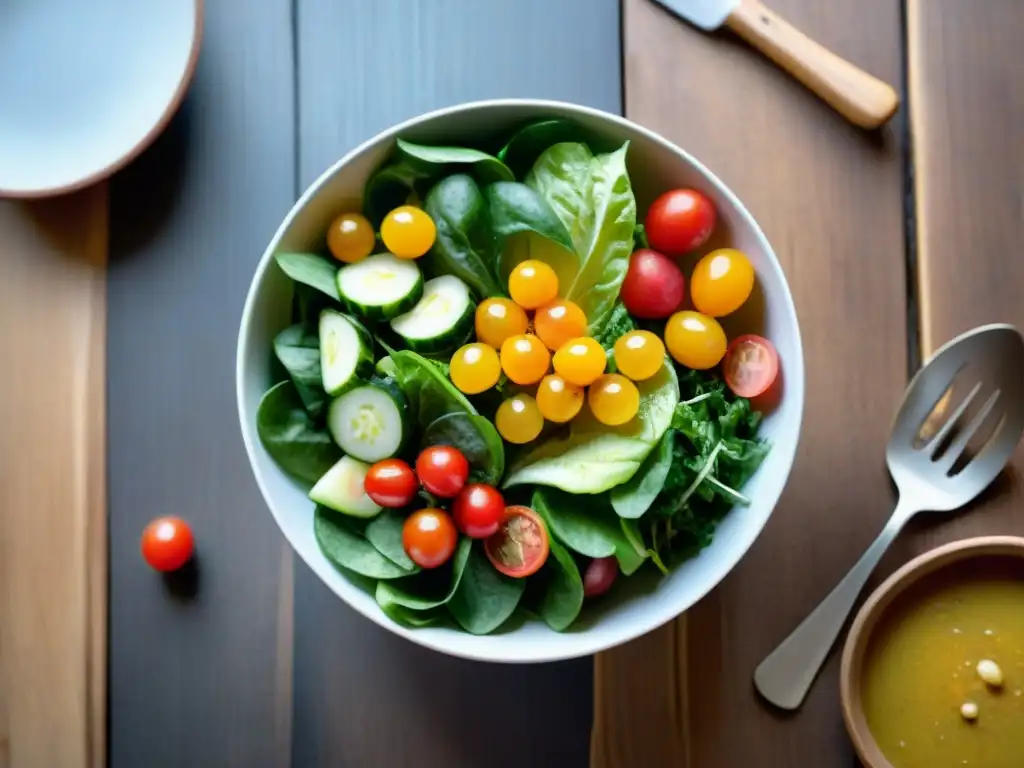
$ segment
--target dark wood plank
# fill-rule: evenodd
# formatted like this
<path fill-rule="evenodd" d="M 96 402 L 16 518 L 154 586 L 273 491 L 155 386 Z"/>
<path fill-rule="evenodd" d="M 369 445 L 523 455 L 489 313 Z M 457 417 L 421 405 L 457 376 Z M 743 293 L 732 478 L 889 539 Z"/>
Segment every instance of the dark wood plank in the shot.
<path fill-rule="evenodd" d="M 1024 150 L 1024 91 L 1019 80 L 1024 69 L 1024 51 L 1019 42 L 1024 32 L 1024 5 L 1014 0 L 992 0 L 980 8 L 949 0 L 912 1 L 908 2 L 909 92 L 915 171 L 916 222 L 921 354 L 924 359 L 955 335 L 981 324 L 1006 321 L 1024 329 L 1024 262 L 1019 255 L 1024 237 L 1024 178 L 1020 169 Z M 1024 468 L 1024 448 L 1018 447 L 1010 470 L 970 512 L 916 528 L 907 545 L 915 553 L 949 540 L 984 534 L 1024 534 L 1024 490 L 1019 479 Z"/>
<path fill-rule="evenodd" d="M 431 109 L 480 98 L 524 96 L 570 100 L 616 112 L 621 108 L 619 9 L 617 0 L 516 1 L 440 0 L 363 2 L 359 0 L 305 0 L 298 8 L 301 183 L 309 183 L 347 150 L 391 124 Z M 323 586 L 302 563 L 296 563 L 295 765 L 408 766 L 577 766 L 586 764 L 591 708 L 591 663 L 587 660 L 536 667 L 494 666 L 452 659 L 421 648 L 392 635 L 359 617 Z"/>
<path fill-rule="evenodd" d="M 235 341 L 244 298 L 254 266 L 294 196 L 293 71 L 289 1 L 267 0 L 256 4 L 207 3 L 204 47 L 190 96 L 169 130 L 147 154 L 113 181 L 109 321 L 109 427 L 111 598 L 110 669 L 110 752 L 113 768 L 175 766 L 281 766 L 289 764 L 291 571 L 281 569 L 284 542 L 256 488 L 239 435 L 234 389 Z M 170 588 L 142 562 L 137 544 L 143 527 L 152 516 L 179 513 L 193 523 L 199 555 L 198 590 L 190 597 L 187 583 Z"/>
<path fill-rule="evenodd" d="M 893 503 L 883 458 L 889 423 L 905 383 L 906 355 L 901 164 L 897 124 L 874 136 L 859 132 L 763 58 L 727 35 L 705 35 L 676 21 L 647 0 L 625 0 L 626 116 L 665 134 L 699 158 L 731 186 L 758 219 L 784 265 L 801 319 L 807 371 L 807 397 L 801 446 L 786 492 L 762 536 L 728 579 L 689 613 L 685 623 L 687 658 L 678 675 L 667 675 L 664 660 L 677 654 L 674 627 L 639 641 L 649 645 L 643 659 L 626 649 L 605 654 L 599 662 L 600 700 L 608 702 L 609 737 L 595 740 L 597 765 L 641 765 L 646 756 L 688 754 L 688 764 L 696 768 L 847 767 L 853 761 L 840 718 L 836 658 L 827 666 L 798 717 L 780 719 L 757 699 L 751 681 L 754 668 L 830 590 L 879 530 Z M 819 41 L 894 85 L 899 82 L 901 49 L 899 5 L 886 0 L 825 4 L 811 0 L 777 0 L 772 7 Z M 626 705 L 622 695 L 636 677 L 659 687 L 648 695 L 676 704 L 657 713 Z"/>

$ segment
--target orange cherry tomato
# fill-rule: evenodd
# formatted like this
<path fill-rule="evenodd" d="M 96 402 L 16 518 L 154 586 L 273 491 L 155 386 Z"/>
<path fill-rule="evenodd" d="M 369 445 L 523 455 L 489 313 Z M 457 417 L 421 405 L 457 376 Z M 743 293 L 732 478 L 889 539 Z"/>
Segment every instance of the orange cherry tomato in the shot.
<path fill-rule="evenodd" d="M 501 347 L 500 358 L 502 368 L 510 380 L 517 384 L 527 385 L 536 383 L 547 373 L 551 357 L 549 352 L 536 336 L 529 334 L 524 334 L 511 337 L 505 340 Z"/>
<path fill-rule="evenodd" d="M 450 559 L 456 547 L 458 538 L 456 527 L 451 517 L 445 511 L 434 508 L 427 508 L 416 511 L 405 520 L 402 533 L 403 548 L 411 560 L 422 568 L 431 569 L 441 566 Z"/>
<path fill-rule="evenodd" d="M 588 337 L 580 337 L 571 340 L 562 345 L 555 354 L 553 360 L 555 371 L 567 381 L 578 386 L 587 386 L 597 379 L 605 370 L 607 363 L 607 353 L 595 339 Z"/>
<path fill-rule="evenodd" d="M 517 265 L 512 271 L 509 277 L 509 292 L 513 300 L 524 309 L 537 309 L 554 300 L 558 294 L 558 278 L 553 269 L 547 264 L 538 260 L 526 260 Z"/>
<path fill-rule="evenodd" d="M 327 232 L 327 239 L 328 249 L 335 258 L 345 263 L 355 263 L 367 257 L 372 252 L 375 245 L 375 235 L 373 227 L 365 217 L 358 213 L 343 213 L 332 221 Z"/>
<path fill-rule="evenodd" d="M 489 298 L 479 304 L 475 313 L 475 328 L 477 339 L 499 350 L 505 340 L 513 336 L 525 334 L 528 327 L 528 319 L 524 310 L 517 304 L 509 299 L 503 298 Z"/>
<path fill-rule="evenodd" d="M 542 307 L 536 311 L 534 318 L 534 328 L 537 335 L 551 351 L 556 351 L 569 340 L 584 336 L 587 328 L 587 318 L 581 308 L 574 301 L 559 299 Z"/>

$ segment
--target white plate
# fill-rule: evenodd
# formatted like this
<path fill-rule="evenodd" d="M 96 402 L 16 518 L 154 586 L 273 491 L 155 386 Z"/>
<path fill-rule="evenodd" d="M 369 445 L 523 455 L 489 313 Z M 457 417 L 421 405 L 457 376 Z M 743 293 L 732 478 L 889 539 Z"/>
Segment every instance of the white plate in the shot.
<path fill-rule="evenodd" d="M 73 191 L 110 175 L 142 151 L 166 124 L 184 95 L 197 60 L 201 34 L 202 0 L 0 0 L 0 197 L 37 197 Z"/>

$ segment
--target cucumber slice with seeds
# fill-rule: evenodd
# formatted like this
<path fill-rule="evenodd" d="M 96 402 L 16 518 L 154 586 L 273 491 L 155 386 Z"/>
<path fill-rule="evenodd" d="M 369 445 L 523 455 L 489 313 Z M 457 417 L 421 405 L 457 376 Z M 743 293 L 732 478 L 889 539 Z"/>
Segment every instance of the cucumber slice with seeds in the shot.
<path fill-rule="evenodd" d="M 474 322 L 475 309 L 468 286 L 456 276 L 446 275 L 429 280 L 424 286 L 423 296 L 411 310 L 391 320 L 391 328 L 415 351 L 423 353 L 435 353 L 455 348 L 465 342 Z"/>
<path fill-rule="evenodd" d="M 318 329 L 322 385 L 328 395 L 335 397 L 357 385 L 360 380 L 371 377 L 374 368 L 373 341 L 368 331 L 351 318 L 332 310 L 324 310 L 320 316 Z"/>
<path fill-rule="evenodd" d="M 382 508 L 372 501 L 365 492 L 364 484 L 370 465 L 345 455 L 321 477 L 308 494 L 310 499 L 319 504 L 347 515 L 363 518 L 371 518 L 380 513 Z"/>
<path fill-rule="evenodd" d="M 415 261 L 400 259 L 389 252 L 370 256 L 359 262 L 342 267 L 337 274 L 337 286 L 341 301 L 350 312 L 374 320 L 387 320 L 410 310 L 423 295 L 423 278 Z"/>
<path fill-rule="evenodd" d="M 410 422 L 406 400 L 392 380 L 374 381 L 352 389 L 332 401 L 328 411 L 327 426 L 333 439 L 345 453 L 362 461 L 373 463 L 398 454 L 404 444 Z"/>

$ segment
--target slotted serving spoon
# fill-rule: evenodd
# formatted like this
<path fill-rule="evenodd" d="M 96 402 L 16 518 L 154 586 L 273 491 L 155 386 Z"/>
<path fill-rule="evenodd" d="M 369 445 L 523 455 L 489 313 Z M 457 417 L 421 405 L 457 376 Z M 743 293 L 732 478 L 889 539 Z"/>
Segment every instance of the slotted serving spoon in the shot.
<path fill-rule="evenodd" d="M 922 511 L 945 512 L 962 507 L 984 490 L 1007 464 L 1024 430 L 1024 340 L 1013 326 L 1001 324 L 978 327 L 945 344 L 912 379 L 894 421 L 886 453 L 887 465 L 900 494 L 896 508 L 879 536 L 839 584 L 797 628 L 754 671 L 755 688 L 770 702 L 783 709 L 796 709 L 801 704 L 841 630 L 868 577 L 899 532 L 912 517 Z M 984 425 L 996 423 L 984 445 L 971 457 L 965 453 L 969 442 Z M 954 380 L 974 382 L 965 397 L 953 408 Z M 929 428 L 952 409 L 942 426 L 929 434 Z M 965 419 L 970 406 L 981 404 L 969 419 Z"/>

